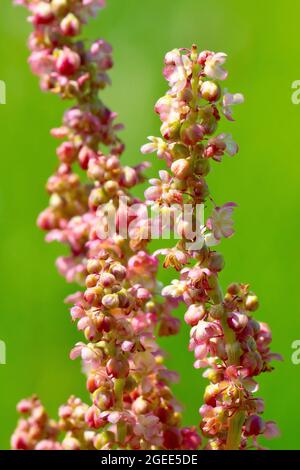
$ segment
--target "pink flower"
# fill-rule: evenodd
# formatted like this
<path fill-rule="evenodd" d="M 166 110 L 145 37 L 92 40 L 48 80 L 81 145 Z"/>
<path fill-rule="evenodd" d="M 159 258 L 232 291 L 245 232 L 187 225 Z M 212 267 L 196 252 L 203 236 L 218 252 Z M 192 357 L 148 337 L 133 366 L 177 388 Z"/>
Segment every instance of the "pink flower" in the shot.
<path fill-rule="evenodd" d="M 186 281 L 183 281 L 175 279 L 176 280 L 172 280 L 171 285 L 167 286 L 162 289 L 162 296 L 174 298 L 182 298 L 183 295 L 186 289 Z"/>
<path fill-rule="evenodd" d="M 151 274 L 156 273 L 158 266 L 158 262 L 154 255 L 152 256 L 144 251 L 139 251 L 138 253 L 130 258 L 128 262 L 129 277 L 134 276 L 134 277 L 139 276 L 141 278 L 145 277 L 149 277 Z"/>
<path fill-rule="evenodd" d="M 224 206 L 215 208 L 210 218 L 208 219 L 207 224 L 208 228 L 213 232 L 214 237 L 219 241 L 222 237 L 227 238 L 233 235 L 234 233 L 232 216 L 234 207 L 238 206 L 233 202 L 222 205 Z"/>
<path fill-rule="evenodd" d="M 189 258 L 188 253 L 181 250 L 175 247 L 176 248 L 166 249 L 160 249 L 154 252 L 153 256 L 164 255 L 166 256 L 163 267 L 164 266 L 166 268 L 170 267 L 174 267 L 177 271 L 181 270 L 185 264 L 188 264 L 189 260 Z"/>
<path fill-rule="evenodd" d="M 238 146 L 232 139 L 231 135 L 223 133 L 219 135 L 208 140 L 208 144 L 205 150 L 204 154 L 206 158 L 212 158 L 217 161 L 221 161 L 221 157 L 226 153 L 230 156 L 234 156 L 238 151 Z"/>
<path fill-rule="evenodd" d="M 201 423 L 201 427 L 205 433 L 207 433 L 212 436 L 216 435 L 222 430 L 224 419 L 224 411 L 223 407 L 219 406 L 218 407 L 214 407 L 207 405 L 203 405 L 199 411 L 204 421 Z"/>
<path fill-rule="evenodd" d="M 141 437 L 147 442 L 153 445 L 160 446 L 162 441 L 161 425 L 158 417 L 151 414 L 147 415 L 138 415 L 136 424 L 134 427 L 134 432 L 136 436 Z"/>
<path fill-rule="evenodd" d="M 227 78 L 228 72 L 223 69 L 222 66 L 225 62 L 227 58 L 227 54 L 220 52 L 222 53 L 213 53 L 209 55 L 205 62 L 204 71 L 204 72 L 209 78 L 217 80 L 224 80 Z"/>
<path fill-rule="evenodd" d="M 204 306 L 201 304 L 194 304 L 190 305 L 184 317 L 186 323 L 192 326 L 196 326 L 200 320 L 201 320 L 205 317 L 206 313 Z"/>
<path fill-rule="evenodd" d="M 79 341 L 71 351 L 70 354 L 70 359 L 73 360 L 77 358 L 77 357 L 81 357 L 84 363 L 92 365 L 92 367 L 97 368 L 100 364 L 101 366 L 102 355 L 101 350 L 98 349 L 93 346 L 93 344 L 89 344 L 87 345 Z"/>
<path fill-rule="evenodd" d="M 151 143 L 146 144 L 141 147 L 141 151 L 143 154 L 147 154 L 155 152 L 157 152 L 158 157 L 161 159 L 165 159 L 167 163 L 171 162 L 171 154 L 169 148 L 169 146 L 163 139 L 150 136 L 150 137 L 147 138 L 149 139 Z"/>
<path fill-rule="evenodd" d="M 162 170 L 159 173 L 160 179 L 154 178 L 156 179 L 150 179 L 149 181 L 151 185 L 145 192 L 145 198 L 149 201 L 161 201 L 167 204 L 167 205 L 172 204 L 182 204 L 182 193 L 177 190 L 172 188 L 171 184 L 172 180 L 172 176 L 166 171 Z"/>
<path fill-rule="evenodd" d="M 168 94 L 158 100 L 155 106 L 155 110 L 160 116 L 161 121 L 164 122 L 175 123 L 179 121 L 181 116 L 188 114 L 189 108 L 186 103 L 186 102 L 182 100 L 177 97 L 175 98 L 169 94 Z"/>
<path fill-rule="evenodd" d="M 112 54 L 112 48 L 110 44 L 105 41 L 101 39 L 93 43 L 90 49 L 90 54 L 89 56 L 90 60 L 96 62 L 100 70 L 106 70 L 110 69 L 113 65 L 113 62 L 111 54 Z"/>
<path fill-rule="evenodd" d="M 191 75 L 192 69 L 192 63 L 188 56 L 184 54 L 182 55 L 178 49 L 174 49 L 166 54 L 165 58 L 165 62 L 166 66 L 164 70 L 164 76 L 168 81 L 174 93 L 178 93 L 184 89 L 186 85 L 188 77 Z"/>
<path fill-rule="evenodd" d="M 223 335 L 223 332 L 221 326 L 216 323 L 203 321 L 204 320 L 200 320 L 197 325 L 192 328 L 191 331 L 191 336 L 195 341 L 197 345 L 203 344 L 207 344 L 213 338 L 219 337 Z"/>

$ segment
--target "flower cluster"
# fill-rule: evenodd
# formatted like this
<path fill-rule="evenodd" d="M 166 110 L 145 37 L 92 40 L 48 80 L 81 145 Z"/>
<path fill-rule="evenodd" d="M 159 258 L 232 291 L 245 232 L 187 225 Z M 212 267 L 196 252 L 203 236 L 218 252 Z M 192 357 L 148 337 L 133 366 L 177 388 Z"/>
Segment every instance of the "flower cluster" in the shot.
<path fill-rule="evenodd" d="M 58 269 L 70 283 L 75 281 L 86 287 L 66 300 L 72 304 L 71 315 L 79 330 L 83 332 L 85 341 L 76 344 L 70 355 L 71 359 L 81 357 L 92 402 L 89 406 L 73 396 L 59 411 L 59 422 L 53 423 L 36 397 L 21 402 L 18 410 L 28 416 L 21 420 L 12 438 L 12 448 L 20 449 L 197 449 L 202 442 L 195 428 L 181 428 L 181 410 L 170 389 L 170 384 L 177 379 L 177 374 L 167 370 L 163 363 L 163 354 L 156 341 L 156 329 L 159 335 L 172 335 L 178 332 L 180 322 L 172 316 L 174 303 L 172 299 L 161 302 L 157 295 L 158 286 L 157 279 L 158 259 L 147 252 L 148 238 L 136 237 L 132 239 L 125 238 L 118 228 L 131 222 L 137 216 L 130 209 L 137 201 L 130 193 L 130 189 L 143 180 L 142 170 L 147 166 L 142 164 L 134 168 L 123 166 L 119 160 L 125 148 L 116 132 L 122 127 L 115 123 L 116 115 L 103 104 L 97 93 L 110 83 L 107 72 L 112 66 L 111 47 L 103 40 L 98 40 L 89 46 L 78 38 L 88 17 L 104 6 L 104 0 L 16 0 L 28 7 L 31 13 L 30 20 L 34 27 L 29 43 L 31 54 L 29 61 L 33 72 L 39 76 L 42 89 L 57 94 L 64 99 L 72 99 L 76 103 L 65 113 L 61 127 L 52 130 L 52 135 L 64 141 L 57 149 L 59 164 L 55 174 L 48 180 L 47 189 L 50 195 L 50 206 L 39 216 L 38 225 L 47 232 L 47 241 L 55 240 L 67 244 L 70 250 L 70 256 L 58 258 Z M 101 237 L 103 227 L 109 224 L 107 213 L 110 206 L 115 209 L 117 231 L 108 237 Z M 82 170 L 86 173 L 86 178 L 80 177 Z M 126 206 L 120 205 L 120 200 L 126 201 Z M 143 230 L 137 226 L 135 231 Z"/>
<path fill-rule="evenodd" d="M 223 256 L 212 248 L 224 238 L 230 237 L 234 233 L 232 215 L 235 203 L 227 203 L 220 207 L 214 203 L 205 178 L 209 172 L 212 159 L 220 163 L 225 154 L 233 157 L 239 149 L 229 133 L 216 134 L 219 121 L 222 115 L 232 122 L 232 105 L 243 103 L 243 95 L 223 93 L 219 83 L 228 76 L 223 66 L 226 59 L 226 54 L 207 51 L 199 53 L 195 45 L 190 49 L 172 50 L 165 57 L 164 75 L 170 87 L 165 96 L 158 100 L 155 109 L 162 122 L 161 130 L 162 138 L 149 137 L 150 142 L 141 148 L 144 154 L 156 152 L 158 157 L 166 161 L 169 171 L 160 171 L 160 179 L 150 181 L 152 186 L 147 189 L 145 195 L 148 204 L 159 206 L 161 211 L 166 211 L 175 203 L 182 206 L 189 203 L 195 213 L 197 204 L 212 205 L 212 212 L 200 229 L 201 239 L 199 249 L 193 249 L 194 236 L 190 224 L 199 222 L 195 219 L 190 222 L 179 220 L 181 238 L 173 248 L 158 251 L 155 255 L 165 254 L 164 268 L 172 267 L 180 272 L 180 277 L 162 289 L 162 295 L 173 302 L 184 302 L 188 308 L 185 317 L 186 323 L 191 326 L 189 349 L 195 353 L 195 368 L 206 368 L 204 375 L 210 382 L 205 392 L 203 405 L 200 409 L 202 434 L 207 438 L 206 449 L 245 449 L 252 446 L 260 448 L 256 437 L 263 435 L 268 438 L 278 433 L 275 423 L 262 421 L 261 414 L 264 408 L 263 401 L 252 394 L 259 389 L 255 377 L 263 372 L 272 370 L 270 361 L 281 357 L 270 352 L 271 334 L 269 327 L 253 319 L 253 313 L 258 307 L 258 299 L 250 290 L 248 285 L 231 284 L 223 296 L 217 276 L 224 266 Z"/>

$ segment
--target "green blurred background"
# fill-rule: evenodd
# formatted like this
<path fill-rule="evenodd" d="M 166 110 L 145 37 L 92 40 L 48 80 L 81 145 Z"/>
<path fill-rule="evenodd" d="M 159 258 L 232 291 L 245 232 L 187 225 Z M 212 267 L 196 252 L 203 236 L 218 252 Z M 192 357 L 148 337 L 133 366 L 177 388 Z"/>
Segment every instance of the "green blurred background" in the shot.
<path fill-rule="evenodd" d="M 299 29 L 300 4 L 295 0 L 283 0 L 244 2 L 237 0 L 154 0 L 150 2 L 135 0 L 108 0 L 108 7 L 86 29 L 87 38 L 105 37 L 114 47 L 115 66 L 112 72 L 113 87 L 105 92 L 105 100 L 120 116 L 126 127 L 123 136 L 128 146 L 124 161 L 135 164 L 141 157 L 139 149 L 149 135 L 159 135 L 159 120 L 153 111 L 153 105 L 167 88 L 161 72 L 164 53 L 175 47 L 187 47 L 196 42 L 201 48 L 227 52 L 229 56 L 227 67 L 230 73 L 227 85 L 230 91 L 244 92 L 246 103 L 234 111 L 237 123 L 224 125 L 240 145 L 240 153 L 233 159 L 225 158 L 222 165 L 215 164 L 209 181 L 217 203 L 236 201 L 239 205 L 236 215 L 236 235 L 221 246 L 228 262 L 221 281 L 225 284 L 237 280 L 250 283 L 261 299 L 260 319 L 271 323 L 274 338 L 273 349 L 283 354 L 285 361 L 276 365 L 274 373 L 262 376 L 260 393 L 266 400 L 266 418 L 277 420 L 283 435 L 268 445 L 275 449 L 299 449 L 300 388 L 300 366 L 293 365 L 291 343 L 300 337 L 299 292 L 299 224 L 300 168 L 299 157 L 300 107 L 291 103 L 291 83 L 300 78 Z M 86 398 L 85 379 L 80 373 L 79 361 L 71 362 L 68 357 L 70 348 L 82 337 L 71 324 L 67 308 L 63 303 L 64 297 L 75 289 L 58 276 L 53 261 L 64 250 L 58 245 L 46 245 L 35 223 L 38 213 L 48 204 L 43 185 L 56 165 L 55 142 L 49 135 L 49 129 L 60 124 L 65 103 L 60 103 L 57 97 L 40 93 L 36 77 L 32 76 L 27 65 L 26 39 L 32 27 L 25 20 L 25 9 L 13 7 L 10 0 L 0 0 L 0 78 L 7 84 L 7 104 L 0 106 L 1 163 L 0 212 L 1 221 L 0 244 L 1 257 L 0 338 L 7 344 L 7 365 L 0 365 L 0 449 L 8 448 L 10 435 L 16 423 L 15 405 L 18 400 L 35 392 L 39 394 L 52 416 L 56 416 L 57 408 L 71 393 Z M 193 357 L 187 350 L 188 330 L 183 327 L 180 337 L 164 340 L 163 344 L 169 354 L 169 365 L 181 372 L 181 383 L 175 386 L 176 396 L 186 404 L 185 423 L 190 424 L 199 422 L 198 409 L 202 401 L 204 381 L 192 367 Z M 153 168 L 147 174 L 154 175 L 163 164 L 150 155 Z"/>

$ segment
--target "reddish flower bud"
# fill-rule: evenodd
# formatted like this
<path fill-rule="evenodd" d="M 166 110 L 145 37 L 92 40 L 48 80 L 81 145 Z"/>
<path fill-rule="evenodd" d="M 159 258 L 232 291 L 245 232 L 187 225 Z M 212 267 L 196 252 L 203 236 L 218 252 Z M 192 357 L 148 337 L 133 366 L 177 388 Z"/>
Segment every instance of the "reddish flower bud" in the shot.
<path fill-rule="evenodd" d="M 69 36 L 72 37 L 78 35 L 80 32 L 80 23 L 78 19 L 74 14 L 70 13 L 68 15 L 64 17 L 60 24 L 60 27 L 62 32 L 65 36 Z"/>
<path fill-rule="evenodd" d="M 93 401 L 94 405 L 98 407 L 101 411 L 105 411 L 113 407 L 114 401 L 114 395 L 112 391 L 108 388 L 104 386 L 103 386 L 93 392 Z"/>
<path fill-rule="evenodd" d="M 35 5 L 33 10 L 34 12 L 34 16 L 33 20 L 36 25 L 43 25 L 51 23 L 51 22 L 54 18 L 54 16 L 50 4 L 43 1 L 42 1 Z"/>
<path fill-rule="evenodd" d="M 74 74 L 78 69 L 80 66 L 81 60 L 78 54 L 70 49 L 66 48 L 64 48 L 60 53 L 57 59 L 56 64 L 57 71 L 61 74 L 66 76 L 70 76 Z"/>
<path fill-rule="evenodd" d="M 176 178 L 181 179 L 185 179 L 189 174 L 191 170 L 190 167 L 188 160 L 184 159 L 181 159 L 177 160 L 172 163 L 171 170 Z"/>
<path fill-rule="evenodd" d="M 200 91 L 201 93 L 202 98 L 210 102 L 213 102 L 218 101 L 221 95 L 221 90 L 219 85 L 211 81 L 206 81 L 202 83 Z"/>
<path fill-rule="evenodd" d="M 120 356 L 115 358 L 111 358 L 108 362 L 106 366 L 106 370 L 109 377 L 118 378 L 125 378 L 128 376 L 129 372 L 129 364 L 127 359 L 123 356 Z"/>
<path fill-rule="evenodd" d="M 70 142 L 65 142 L 58 147 L 56 152 L 58 156 L 63 163 L 70 164 L 75 160 L 77 153 L 76 149 L 72 143 Z"/>
<path fill-rule="evenodd" d="M 263 434 L 265 429 L 265 424 L 263 420 L 260 416 L 254 415 L 253 415 L 248 418 L 247 419 L 245 425 L 245 435 L 250 436 L 258 436 L 259 434 Z"/>
<path fill-rule="evenodd" d="M 194 145 L 196 144 L 203 139 L 204 135 L 204 128 L 200 124 L 194 123 L 192 124 L 188 122 L 185 122 L 182 126 L 180 131 L 180 135 L 182 142 L 186 145 Z"/>
<path fill-rule="evenodd" d="M 107 294 L 102 298 L 102 302 L 103 306 L 109 309 L 113 309 L 119 307 L 119 299 L 117 294 Z"/>

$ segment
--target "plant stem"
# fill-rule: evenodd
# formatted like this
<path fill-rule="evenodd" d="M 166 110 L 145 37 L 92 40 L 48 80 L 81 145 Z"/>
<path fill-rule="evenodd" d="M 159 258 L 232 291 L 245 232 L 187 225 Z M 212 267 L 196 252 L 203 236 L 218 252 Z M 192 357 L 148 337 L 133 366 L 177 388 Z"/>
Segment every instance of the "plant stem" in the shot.
<path fill-rule="evenodd" d="M 240 345 L 236 340 L 236 336 L 233 330 L 229 326 L 227 322 L 227 318 L 225 315 L 221 320 L 222 329 L 223 329 L 227 355 L 228 357 L 228 365 L 239 365 L 241 352 Z M 238 450 L 240 446 L 242 426 L 243 426 L 245 419 L 245 412 L 241 410 L 234 413 L 234 414 L 229 420 L 228 432 L 227 437 L 226 446 L 226 450 Z M 215 289 L 214 302 L 218 303 L 222 303 L 223 297 L 222 292 L 217 277 L 215 280 Z"/>
<path fill-rule="evenodd" d="M 237 411 L 229 420 L 229 425 L 226 444 L 226 450 L 239 450 L 241 438 L 241 432 L 245 419 L 245 412 L 243 411 Z"/>

